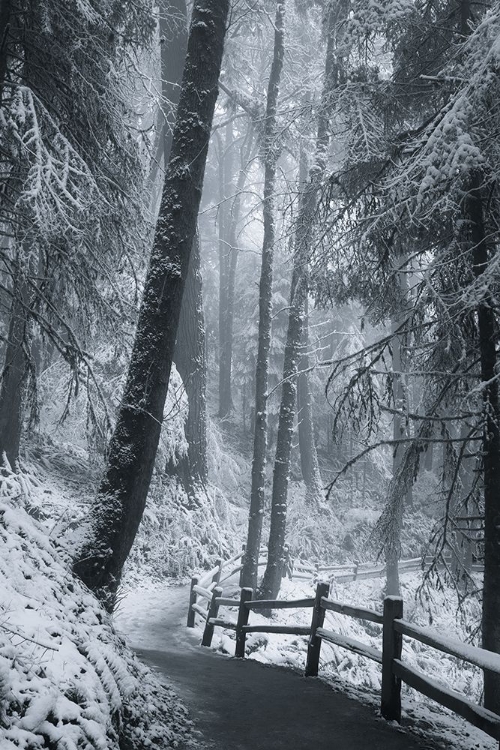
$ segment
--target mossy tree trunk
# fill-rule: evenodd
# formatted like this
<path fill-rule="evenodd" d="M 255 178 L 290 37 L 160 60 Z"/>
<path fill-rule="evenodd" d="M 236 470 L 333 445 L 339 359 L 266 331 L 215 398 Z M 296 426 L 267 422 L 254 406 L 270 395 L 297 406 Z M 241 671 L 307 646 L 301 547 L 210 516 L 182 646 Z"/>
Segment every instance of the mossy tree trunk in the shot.
<path fill-rule="evenodd" d="M 110 443 L 107 466 L 98 493 L 86 540 L 77 554 L 73 567 L 74 572 L 102 601 L 108 610 L 113 609 L 123 567 L 135 538 L 142 516 L 151 479 L 160 435 L 184 287 L 195 234 L 209 140 L 217 93 L 230 0 L 195 0 L 192 15 L 184 73 L 171 151 L 149 267 L 146 279 L 128 375 L 114 433 Z"/>

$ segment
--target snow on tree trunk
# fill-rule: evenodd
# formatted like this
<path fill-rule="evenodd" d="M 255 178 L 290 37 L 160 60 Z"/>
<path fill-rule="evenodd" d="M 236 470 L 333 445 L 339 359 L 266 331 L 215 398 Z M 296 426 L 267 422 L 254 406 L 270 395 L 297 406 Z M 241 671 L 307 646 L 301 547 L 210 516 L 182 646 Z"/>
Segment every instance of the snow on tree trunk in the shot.
<path fill-rule="evenodd" d="M 407 437 L 407 426 L 402 415 L 406 407 L 406 397 L 402 373 L 404 369 L 403 336 L 399 330 L 404 321 L 405 316 L 404 312 L 398 317 L 394 317 L 391 325 L 393 337 L 392 342 L 393 400 L 395 412 L 393 418 L 393 440 L 398 441 Z M 393 532 L 385 547 L 386 571 L 386 595 L 400 596 L 400 586 L 398 562 L 401 554 L 401 533 L 403 518 L 404 500 L 401 504 L 401 511 L 394 513 L 399 522 L 393 526 Z M 396 282 L 400 290 L 403 302 L 407 295 L 407 279 L 404 267 L 406 261 L 404 257 L 399 261 L 400 268 L 395 268 Z M 396 476 L 401 467 L 405 451 L 405 445 L 396 443 L 393 450 L 393 476 Z"/>
<path fill-rule="evenodd" d="M 184 286 L 194 239 L 212 120 L 217 94 L 229 5 L 229 0 L 195 0 L 193 10 L 181 93 L 162 199 L 127 380 L 114 434 L 110 442 L 108 462 L 90 522 L 89 534 L 74 560 L 73 570 L 103 602 L 109 610 L 113 608 L 123 566 L 133 543 L 143 512 L 152 475 L 160 434 Z"/>
<path fill-rule="evenodd" d="M 257 585 L 257 568 L 261 537 L 264 506 L 265 472 L 267 445 L 267 396 L 271 325 L 273 261 L 275 237 L 274 196 L 277 160 L 278 154 L 275 143 L 276 133 L 276 114 L 279 90 L 284 54 L 284 24 L 285 2 L 277 2 L 276 9 L 273 59 L 268 86 L 262 155 L 264 163 L 264 185 L 263 208 L 264 232 L 259 293 L 259 314 L 258 345 L 255 387 L 255 417 L 250 506 L 248 532 L 244 562 L 241 577 L 241 586 L 255 589 Z"/>

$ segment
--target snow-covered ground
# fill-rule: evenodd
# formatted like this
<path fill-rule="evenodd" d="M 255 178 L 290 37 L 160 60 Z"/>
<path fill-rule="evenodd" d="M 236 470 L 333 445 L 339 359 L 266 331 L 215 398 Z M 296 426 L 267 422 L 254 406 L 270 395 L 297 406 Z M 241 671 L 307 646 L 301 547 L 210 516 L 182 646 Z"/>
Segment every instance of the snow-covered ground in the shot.
<path fill-rule="evenodd" d="M 194 631 L 185 628 L 189 588 L 167 583 L 163 585 L 144 585 L 125 594 L 115 622 L 135 647 L 161 650 L 169 647 L 172 637 L 179 639 L 179 647 L 191 647 L 200 642 L 202 630 L 200 617 Z M 482 732 L 452 713 L 403 685 L 403 721 L 422 734 L 431 736 L 447 748 L 452 747 L 458 750 L 497 750 L 498 744 Z M 381 669 L 376 663 L 334 645 L 323 643 L 319 675 L 333 687 L 363 702 L 378 706 L 380 699 Z M 465 619 L 454 614 L 450 591 L 429 590 L 421 603 L 414 597 L 420 581 L 418 574 L 405 574 L 402 583 L 402 593 L 405 603 L 405 618 L 417 624 L 430 625 L 448 636 L 464 640 L 467 635 Z M 481 671 L 405 637 L 403 659 L 429 676 L 475 700 L 479 700 L 481 692 Z M 303 671 L 305 664 L 307 638 L 259 633 L 247 637 L 247 652 L 250 658 L 266 663 L 280 664 Z M 376 579 L 334 585 L 330 597 L 343 602 L 381 608 L 383 580 Z M 334 613 L 328 613 L 325 627 L 355 638 L 377 648 L 381 648 L 380 628 L 372 623 L 365 623 Z M 212 648 L 224 654 L 234 654 L 234 631 L 216 628 Z M 282 610 L 273 617 L 274 622 L 309 624 L 312 610 Z M 280 598 L 300 598 L 313 595 L 313 586 L 285 580 Z M 253 611 L 249 621 L 255 624 L 269 622 Z M 236 620 L 236 609 L 220 610 L 227 617 Z M 235 586 L 227 585 L 225 596 L 236 592 Z M 467 606 L 474 610 L 478 605 L 471 601 Z M 478 612 L 470 611 L 471 622 Z"/>
<path fill-rule="evenodd" d="M 131 652 L 114 632 L 109 617 L 85 588 L 71 575 L 67 553 L 49 538 L 47 529 L 26 513 L 20 479 L 4 470 L 0 479 L 0 750 L 40 750 L 50 748 L 61 750 L 116 750 L 127 747 L 136 750 L 178 748 L 191 748 L 196 746 L 187 712 L 172 690 L 164 686 Z"/>

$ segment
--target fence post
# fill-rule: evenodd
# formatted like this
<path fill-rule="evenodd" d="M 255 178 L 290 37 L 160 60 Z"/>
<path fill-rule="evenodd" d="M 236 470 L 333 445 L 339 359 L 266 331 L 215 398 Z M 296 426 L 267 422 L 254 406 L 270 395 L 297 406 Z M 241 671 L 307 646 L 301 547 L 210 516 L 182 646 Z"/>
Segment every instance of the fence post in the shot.
<path fill-rule="evenodd" d="M 382 688 L 381 701 L 381 715 L 388 720 L 401 721 L 401 680 L 393 674 L 393 659 L 400 659 L 402 648 L 402 635 L 394 630 L 394 620 L 403 618 L 403 601 L 401 597 L 389 596 L 384 599 L 383 624 Z"/>
<path fill-rule="evenodd" d="M 192 605 L 196 603 L 197 599 L 197 594 L 193 591 L 194 587 L 198 584 L 199 580 L 199 576 L 193 576 L 191 580 L 191 586 L 190 593 L 189 606 L 187 620 L 187 627 L 194 628 L 195 624 L 195 612 L 192 608 Z"/>
<path fill-rule="evenodd" d="M 217 572 L 213 575 L 212 580 L 212 582 L 218 583 L 220 581 L 222 570 L 222 561 L 223 560 L 219 559 L 215 562 L 218 568 Z"/>
<path fill-rule="evenodd" d="M 222 596 L 222 588 L 218 587 L 214 587 L 212 594 L 212 598 L 209 607 L 201 645 L 203 646 L 210 647 L 212 641 L 214 630 L 214 625 L 209 622 L 211 618 L 216 618 L 218 613 L 219 606 L 215 599 Z"/>
<path fill-rule="evenodd" d="M 246 601 L 251 601 L 253 596 L 253 590 L 250 588 L 243 588 L 241 591 L 238 615 L 236 630 L 236 638 L 235 657 L 244 658 L 245 652 L 246 633 L 243 629 L 244 626 L 248 624 L 249 614 L 250 610 L 245 605 Z"/>
<path fill-rule="evenodd" d="M 318 674 L 321 645 L 322 639 L 316 635 L 317 628 L 323 626 L 326 611 L 321 604 L 321 597 L 327 598 L 329 591 L 329 582 L 318 582 L 316 590 L 315 601 L 313 609 L 311 625 L 311 634 L 309 639 L 305 672 L 305 676 L 317 676 Z"/>

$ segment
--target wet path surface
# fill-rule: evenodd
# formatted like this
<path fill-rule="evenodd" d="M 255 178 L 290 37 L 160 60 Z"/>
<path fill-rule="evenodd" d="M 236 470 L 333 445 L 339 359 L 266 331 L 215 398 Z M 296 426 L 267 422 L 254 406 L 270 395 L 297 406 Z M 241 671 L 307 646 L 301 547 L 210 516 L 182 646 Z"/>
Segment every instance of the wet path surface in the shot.
<path fill-rule="evenodd" d="M 435 750 L 440 746 L 405 732 L 379 718 L 373 709 L 334 691 L 319 679 L 304 677 L 290 669 L 264 665 L 251 660 L 239 660 L 220 655 L 198 645 L 199 639 L 185 627 L 186 607 L 188 588 L 177 588 L 161 623 L 153 624 L 157 629 L 152 640 L 154 648 L 142 649 L 139 640 L 148 643 L 147 633 L 140 640 L 135 633 L 133 645 L 144 662 L 162 673 L 188 706 L 195 723 L 210 750 L 331 750 Z M 144 626 L 148 628 L 146 614 Z"/>

